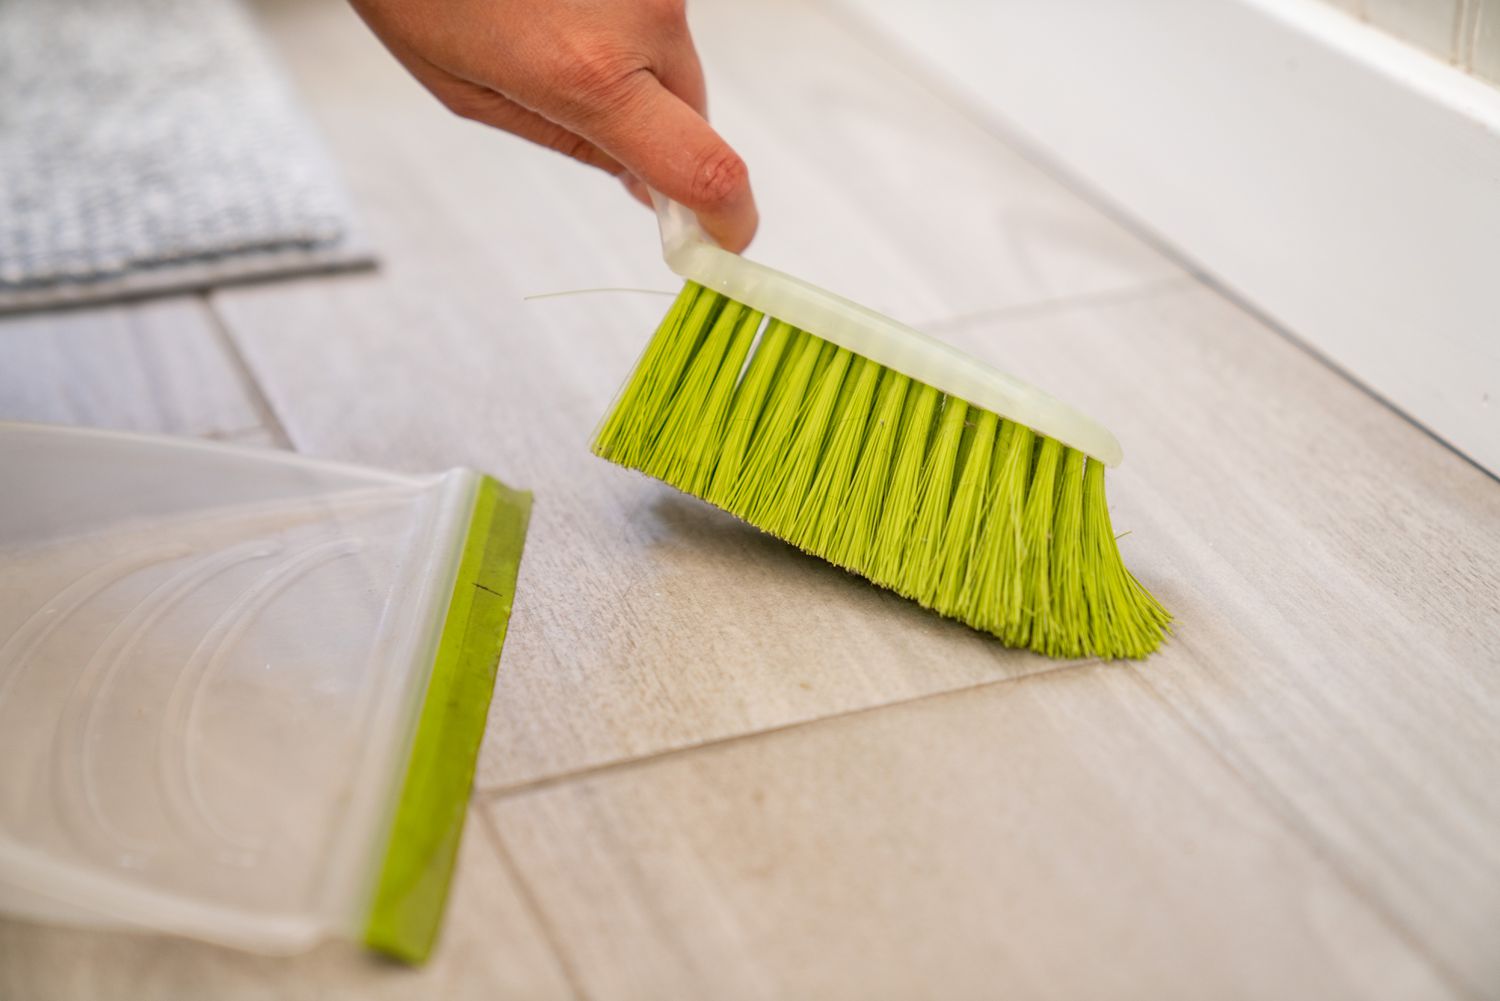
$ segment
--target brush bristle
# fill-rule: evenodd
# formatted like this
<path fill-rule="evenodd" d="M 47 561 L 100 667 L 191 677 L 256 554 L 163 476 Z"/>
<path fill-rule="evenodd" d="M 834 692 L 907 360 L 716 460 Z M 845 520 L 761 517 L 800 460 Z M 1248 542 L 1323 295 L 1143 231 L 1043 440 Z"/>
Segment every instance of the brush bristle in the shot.
<path fill-rule="evenodd" d="M 772 318 L 760 332 L 762 315 L 689 281 L 664 320 L 595 439 L 596 455 L 645 472 L 722 507 L 771 534 L 1014 646 L 1056 657 L 1140 658 L 1156 650 L 1169 630 L 1170 614 L 1123 566 L 1109 519 L 1101 462 Z"/>

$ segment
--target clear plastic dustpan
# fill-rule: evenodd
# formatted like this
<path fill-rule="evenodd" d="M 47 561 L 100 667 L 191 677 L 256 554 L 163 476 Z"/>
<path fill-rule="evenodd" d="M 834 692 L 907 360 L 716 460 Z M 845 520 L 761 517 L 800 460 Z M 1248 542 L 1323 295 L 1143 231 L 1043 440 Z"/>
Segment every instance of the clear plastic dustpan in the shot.
<path fill-rule="evenodd" d="M 264 952 L 296 952 L 329 935 L 347 935 L 412 962 L 425 958 L 439 923 L 515 582 L 531 497 L 466 469 L 429 477 L 402 476 L 196 441 L 0 423 L 0 911 L 41 920 L 152 928 Z"/>

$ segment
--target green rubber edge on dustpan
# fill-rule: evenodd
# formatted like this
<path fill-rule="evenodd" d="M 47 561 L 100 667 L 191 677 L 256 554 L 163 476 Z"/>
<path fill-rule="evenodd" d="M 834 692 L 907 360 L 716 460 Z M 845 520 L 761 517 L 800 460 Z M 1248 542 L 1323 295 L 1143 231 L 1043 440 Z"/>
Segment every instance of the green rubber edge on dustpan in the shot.
<path fill-rule="evenodd" d="M 530 493 L 512 490 L 489 477 L 482 477 L 441 637 L 363 936 L 366 946 L 405 963 L 425 962 L 437 936 L 464 823 L 473 775 L 510 613 L 532 500 Z"/>

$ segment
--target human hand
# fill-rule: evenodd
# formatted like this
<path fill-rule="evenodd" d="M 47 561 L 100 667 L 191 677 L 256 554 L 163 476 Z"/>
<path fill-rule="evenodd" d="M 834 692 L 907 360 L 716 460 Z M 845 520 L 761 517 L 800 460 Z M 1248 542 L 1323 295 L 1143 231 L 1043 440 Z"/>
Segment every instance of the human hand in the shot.
<path fill-rule="evenodd" d="M 741 251 L 755 234 L 758 217 L 744 162 L 707 123 L 704 79 L 684 16 L 684 0 L 351 0 L 355 9 L 398 60 L 447 107 L 460 116 L 508 131 L 618 176 L 638 199 L 648 203 L 647 185 L 694 210 L 708 233 L 729 250 Z"/>

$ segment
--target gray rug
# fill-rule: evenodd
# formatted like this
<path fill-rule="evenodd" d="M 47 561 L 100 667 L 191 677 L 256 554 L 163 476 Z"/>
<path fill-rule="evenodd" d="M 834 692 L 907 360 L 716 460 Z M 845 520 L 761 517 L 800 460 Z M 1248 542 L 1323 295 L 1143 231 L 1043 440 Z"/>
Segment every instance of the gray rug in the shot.
<path fill-rule="evenodd" d="M 194 288 L 250 278 L 368 264 L 371 257 L 357 234 L 348 200 L 308 120 L 248 15 L 235 0 L 0 0 L 0 312 Z"/>

